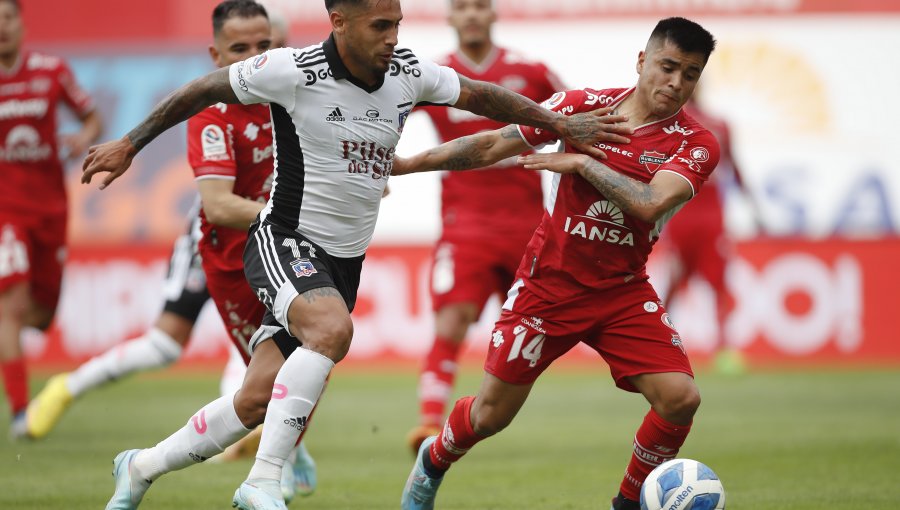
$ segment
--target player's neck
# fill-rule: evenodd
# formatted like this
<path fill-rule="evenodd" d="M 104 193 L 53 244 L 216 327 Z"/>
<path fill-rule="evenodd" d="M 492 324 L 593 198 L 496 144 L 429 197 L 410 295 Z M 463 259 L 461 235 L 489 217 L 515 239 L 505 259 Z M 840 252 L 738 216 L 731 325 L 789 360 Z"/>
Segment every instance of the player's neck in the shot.
<path fill-rule="evenodd" d="M 649 108 L 644 105 L 637 96 L 637 90 L 635 90 L 616 107 L 613 113 L 617 115 L 624 115 L 628 117 L 627 126 L 634 128 L 655 122 L 663 119 L 657 115 Z"/>
<path fill-rule="evenodd" d="M 494 47 L 493 43 L 489 40 L 482 44 L 468 45 L 460 45 L 459 50 L 464 56 L 472 62 L 479 65 L 483 63 L 493 51 Z"/>

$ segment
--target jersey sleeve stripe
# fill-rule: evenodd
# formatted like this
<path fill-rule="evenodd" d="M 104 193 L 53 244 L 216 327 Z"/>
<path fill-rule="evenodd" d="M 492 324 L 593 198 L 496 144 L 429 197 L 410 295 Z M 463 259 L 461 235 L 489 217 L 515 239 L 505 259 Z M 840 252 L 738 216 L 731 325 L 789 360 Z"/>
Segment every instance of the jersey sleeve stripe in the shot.
<path fill-rule="evenodd" d="M 312 62 L 306 61 L 308 62 L 297 63 L 296 66 L 298 68 L 307 68 L 322 64 L 327 62 L 327 59 L 323 57 L 319 60 L 311 61 Z"/>
<path fill-rule="evenodd" d="M 696 195 L 696 191 L 692 182 L 686 177 L 680 173 L 672 170 L 662 169 L 664 170 L 660 170 L 656 173 L 668 172 L 666 173 L 671 173 L 677 175 L 683 179 L 688 183 L 691 188 L 692 192 L 692 197 Z"/>

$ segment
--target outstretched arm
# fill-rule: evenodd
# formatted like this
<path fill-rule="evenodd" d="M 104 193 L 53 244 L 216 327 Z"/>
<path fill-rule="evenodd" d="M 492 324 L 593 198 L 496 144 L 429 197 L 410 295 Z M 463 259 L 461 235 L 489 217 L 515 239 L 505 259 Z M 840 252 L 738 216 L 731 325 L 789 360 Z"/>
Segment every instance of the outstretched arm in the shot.
<path fill-rule="evenodd" d="M 515 124 L 497 130 L 478 133 L 452 140 L 432 149 L 420 153 L 409 158 L 395 158 L 392 175 L 400 175 L 437 170 L 464 170 L 485 167 L 512 156 L 518 155 L 530 149 L 519 133 Z"/>
<path fill-rule="evenodd" d="M 160 102 L 145 120 L 121 139 L 90 148 L 83 166 L 82 183 L 90 183 L 93 176 L 98 173 L 109 173 L 100 186 L 102 190 L 127 170 L 136 154 L 159 135 L 171 127 L 191 117 L 211 105 L 218 103 L 237 103 L 238 99 L 231 86 L 229 78 L 229 69 L 225 67 L 193 81 L 175 91 Z"/>
<path fill-rule="evenodd" d="M 525 156 L 518 160 L 526 169 L 545 169 L 558 173 L 576 173 L 580 175 L 612 202 L 631 216 L 649 223 L 654 223 L 674 207 L 690 199 L 693 191 L 687 180 L 671 172 L 658 172 L 648 184 L 628 177 L 585 155 L 564 153 L 536 154 Z"/>
<path fill-rule="evenodd" d="M 491 119 L 506 123 L 527 125 L 555 133 L 582 152 L 603 158 L 607 156 L 592 145 L 597 142 L 630 143 L 626 136 L 634 131 L 623 124 L 628 118 L 618 115 L 610 115 L 610 109 L 600 109 L 589 112 L 569 116 L 548 110 L 527 98 L 509 90 L 491 83 L 469 79 L 460 75 L 460 95 L 455 107 L 466 110 Z"/>

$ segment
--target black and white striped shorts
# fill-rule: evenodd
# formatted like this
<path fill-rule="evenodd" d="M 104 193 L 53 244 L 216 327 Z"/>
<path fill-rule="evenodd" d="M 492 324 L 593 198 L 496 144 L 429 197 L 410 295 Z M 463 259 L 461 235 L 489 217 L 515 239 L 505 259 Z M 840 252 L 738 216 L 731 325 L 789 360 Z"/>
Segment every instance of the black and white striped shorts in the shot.
<path fill-rule="evenodd" d="M 286 329 L 288 308 L 293 299 L 307 291 L 323 287 L 334 287 L 343 298 L 349 311 L 353 311 L 355 305 L 364 255 L 352 258 L 333 257 L 323 249 L 294 230 L 265 221 L 258 220 L 251 225 L 244 255 L 245 275 L 251 287 L 267 310 L 260 328 L 250 341 L 251 351 L 262 340 L 273 337 L 278 331 Z"/>
<path fill-rule="evenodd" d="M 163 310 L 174 313 L 192 322 L 196 322 L 205 304 L 210 298 L 199 252 L 199 242 L 202 235 L 199 228 L 200 218 L 195 214 L 188 227 L 187 232 L 178 238 L 174 244 L 163 289 L 166 300 Z"/>

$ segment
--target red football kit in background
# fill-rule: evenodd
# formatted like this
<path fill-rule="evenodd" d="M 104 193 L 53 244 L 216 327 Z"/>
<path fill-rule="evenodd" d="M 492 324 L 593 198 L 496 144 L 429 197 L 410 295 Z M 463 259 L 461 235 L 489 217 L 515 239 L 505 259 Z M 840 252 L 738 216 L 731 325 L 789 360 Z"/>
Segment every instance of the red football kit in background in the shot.
<path fill-rule="evenodd" d="M 60 58 L 33 52 L 23 52 L 11 70 L 0 70 L 0 183 L 0 292 L 19 282 L 29 281 L 33 298 L 39 303 L 51 309 L 55 308 L 59 297 L 66 243 L 67 205 L 63 166 L 58 154 L 57 131 L 57 106 L 61 101 L 80 118 L 91 112 L 94 107 L 92 100 L 77 84 L 67 64 Z"/>
<path fill-rule="evenodd" d="M 436 246 L 434 268 L 432 275 L 432 299 L 435 310 L 452 303 L 471 302 L 482 308 L 491 294 L 508 292 L 523 250 L 542 214 L 543 200 L 540 173 L 520 170 L 511 159 L 488 168 L 465 172 L 445 172 L 442 177 L 442 235 Z M 557 78 L 545 65 L 524 59 L 512 52 L 495 47 L 482 64 L 476 64 L 458 51 L 437 62 L 452 68 L 462 75 L 472 79 L 498 84 L 538 102 L 545 100 L 561 87 Z M 503 128 L 503 124 L 460 109 L 428 106 L 423 109 L 430 116 L 442 143 L 479 132 Z"/>
<path fill-rule="evenodd" d="M 725 231 L 725 224 L 722 183 L 723 173 L 733 175 L 739 182 L 741 177 L 730 151 L 730 132 L 725 122 L 705 114 L 697 109 L 685 106 L 687 113 L 696 119 L 711 131 L 719 142 L 721 149 L 721 156 L 716 171 L 709 181 L 710 189 L 688 202 L 667 226 L 662 240 L 666 245 L 666 249 L 672 250 L 679 267 L 676 269 L 682 280 L 698 273 L 710 284 L 717 295 L 727 292 L 725 281 L 725 271 L 727 260 L 731 258 L 734 248 Z"/>
<path fill-rule="evenodd" d="M 188 120 L 188 158 L 196 179 L 226 179 L 234 181 L 233 194 L 247 199 L 264 203 L 269 197 L 274 170 L 272 129 L 269 105 L 227 105 L 220 103 L 207 109 Z M 265 309 L 245 279 L 243 267 L 243 254 L 247 239 L 247 230 L 212 225 L 201 210 L 201 228 L 203 235 L 199 247 L 208 288 L 232 340 L 244 358 L 245 362 L 249 362 L 248 342 L 262 321 Z"/>
<path fill-rule="evenodd" d="M 531 383 L 552 361 L 583 341 L 604 357 L 619 388 L 636 391 L 626 378 L 640 373 L 675 372 L 693 373 L 679 336 L 649 281 L 644 266 L 662 227 L 676 210 L 652 224 L 628 216 L 578 174 L 555 175 L 547 211 L 527 247 L 493 336 L 484 369 L 508 383 Z M 712 134 L 682 110 L 671 117 L 636 128 L 629 144 L 597 144 L 610 158 L 602 163 L 630 178 L 648 184 L 658 172 L 671 172 L 684 178 L 696 195 L 719 160 L 719 145 Z M 633 89 L 582 90 L 554 94 L 543 106 L 569 115 L 617 105 L 631 93 Z M 556 140 L 555 134 L 520 125 L 520 134 L 533 147 Z"/>

